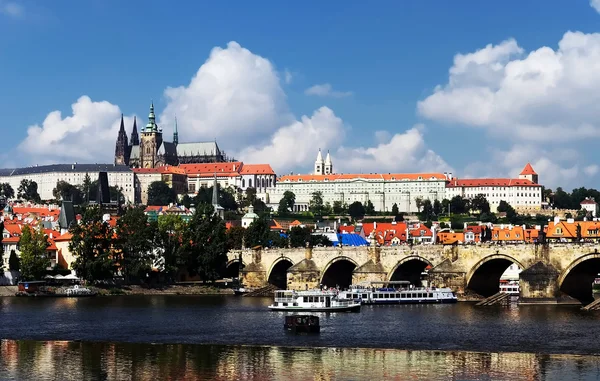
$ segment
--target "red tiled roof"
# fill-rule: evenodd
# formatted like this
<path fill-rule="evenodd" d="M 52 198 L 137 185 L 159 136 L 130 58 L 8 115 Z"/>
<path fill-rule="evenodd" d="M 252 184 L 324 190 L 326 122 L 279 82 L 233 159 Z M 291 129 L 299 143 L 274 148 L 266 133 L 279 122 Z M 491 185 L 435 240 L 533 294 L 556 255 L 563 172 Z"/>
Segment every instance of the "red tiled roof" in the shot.
<path fill-rule="evenodd" d="M 279 182 L 283 182 L 287 181 L 292 182 L 308 182 L 313 181 L 317 182 L 334 181 L 343 181 L 363 179 L 368 180 L 375 180 L 396 181 L 407 180 L 414 181 L 421 180 L 425 181 L 430 180 L 445 180 L 445 176 L 440 173 L 423 173 L 401 174 L 393 174 L 340 174 L 318 175 L 289 175 L 283 176 L 278 179 Z"/>
<path fill-rule="evenodd" d="M 275 175 L 274 171 L 269 164 L 243 164 L 242 168 L 241 169 L 240 174 L 244 175 L 245 174 L 264 174 Z"/>
<path fill-rule="evenodd" d="M 526 165 L 520 174 L 521 175 L 537 175 L 537 174 L 532 167 L 530 163 L 527 163 Z"/>
<path fill-rule="evenodd" d="M 72 234 L 68 232 L 65 233 L 54 239 L 55 242 L 66 241 L 70 241 L 72 237 Z"/>
<path fill-rule="evenodd" d="M 597 204 L 594 200 L 588 199 L 583 199 L 585 200 L 581 201 L 580 205 L 593 205 Z"/>
<path fill-rule="evenodd" d="M 183 169 L 187 174 L 188 176 L 193 175 L 201 175 L 212 176 L 217 175 L 217 177 L 232 176 L 238 176 L 243 163 L 239 162 L 226 162 L 224 163 L 213 163 L 191 164 L 180 164 L 179 167 Z"/>
<path fill-rule="evenodd" d="M 4 238 L 2 239 L 2 243 L 18 243 L 20 240 L 20 236 L 10 236 L 12 237 Z"/>
<path fill-rule="evenodd" d="M 446 186 L 450 188 L 455 187 L 467 187 L 500 186 L 505 187 L 522 186 L 541 187 L 541 185 L 533 183 L 532 181 L 524 179 L 493 178 L 486 179 L 453 179 L 448 182 Z"/>

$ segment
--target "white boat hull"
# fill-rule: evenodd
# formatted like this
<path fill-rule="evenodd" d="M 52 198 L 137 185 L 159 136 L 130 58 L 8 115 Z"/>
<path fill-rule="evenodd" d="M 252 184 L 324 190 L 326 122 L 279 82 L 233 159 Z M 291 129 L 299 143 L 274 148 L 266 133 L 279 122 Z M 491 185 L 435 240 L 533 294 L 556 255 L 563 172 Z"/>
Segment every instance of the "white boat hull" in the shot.
<path fill-rule="evenodd" d="M 361 303 L 356 303 L 346 306 L 317 307 L 297 306 L 276 306 L 272 305 L 268 306 L 269 309 L 275 311 L 295 311 L 318 312 L 360 312 Z"/>

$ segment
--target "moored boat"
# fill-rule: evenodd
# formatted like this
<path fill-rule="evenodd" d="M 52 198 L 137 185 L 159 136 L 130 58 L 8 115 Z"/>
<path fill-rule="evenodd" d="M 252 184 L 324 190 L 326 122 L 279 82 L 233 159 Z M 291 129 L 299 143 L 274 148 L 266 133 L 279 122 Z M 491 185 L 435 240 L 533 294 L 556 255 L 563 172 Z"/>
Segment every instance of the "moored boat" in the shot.
<path fill-rule="evenodd" d="M 368 284 L 354 285 L 347 290 L 340 292 L 340 296 L 346 299 L 351 299 L 366 305 L 391 304 L 425 304 L 448 303 L 456 303 L 457 299 L 456 294 L 449 288 L 421 287 L 412 287 L 409 282 L 401 281 L 391 282 L 369 282 Z M 376 287 L 376 285 L 381 285 L 387 287 Z"/>
<path fill-rule="evenodd" d="M 360 311 L 361 303 L 353 300 L 341 297 L 337 291 L 309 290 L 305 291 L 283 290 L 277 290 L 275 293 L 274 303 L 267 308 L 277 311 L 298 311 L 296 310 L 319 312 L 356 312 Z"/>

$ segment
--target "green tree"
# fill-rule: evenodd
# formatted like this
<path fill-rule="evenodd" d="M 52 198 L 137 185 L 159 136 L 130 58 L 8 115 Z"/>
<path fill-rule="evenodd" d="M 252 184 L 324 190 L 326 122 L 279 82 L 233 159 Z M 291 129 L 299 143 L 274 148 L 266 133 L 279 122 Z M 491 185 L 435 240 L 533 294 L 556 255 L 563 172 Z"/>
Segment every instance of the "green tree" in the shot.
<path fill-rule="evenodd" d="M 151 270 L 154 260 L 154 246 L 158 225 L 157 223 L 149 223 L 142 207 L 129 208 L 119 219 L 115 228 L 116 238 L 113 246 L 115 253 L 114 258 L 118 261 L 121 273 L 127 282 L 140 280 L 144 280 Z"/>
<path fill-rule="evenodd" d="M 198 208 L 194 214 L 183 236 L 182 249 L 187 260 L 187 267 L 190 275 L 198 274 L 203 281 L 213 281 L 217 279 L 225 268 L 227 261 L 227 255 L 228 249 L 225 223 L 218 215 L 213 214 L 213 209 L 210 204 L 202 208 Z"/>
<path fill-rule="evenodd" d="M 417 208 L 417 212 L 421 213 L 421 207 L 423 202 L 423 198 L 419 196 L 415 198 L 415 203 Z"/>
<path fill-rule="evenodd" d="M 38 193 L 38 185 L 35 181 L 27 179 L 23 179 L 20 183 L 18 190 L 18 198 L 23 199 L 27 201 L 40 202 L 41 199 Z"/>
<path fill-rule="evenodd" d="M 244 236 L 246 231 L 247 230 L 240 226 L 231 226 L 227 231 L 227 244 L 230 249 L 236 249 L 238 250 L 243 248 L 244 242 Z"/>
<path fill-rule="evenodd" d="M 217 190 L 218 204 L 222 207 L 227 211 L 234 211 L 238 209 L 238 205 L 235 198 L 235 194 L 232 188 L 227 188 L 223 189 L 220 185 L 217 184 Z M 198 191 L 193 201 L 187 203 L 191 205 L 191 203 L 198 205 L 204 203 L 208 204 L 212 204 L 213 190 L 213 186 L 209 187 L 201 187 Z"/>
<path fill-rule="evenodd" d="M 433 212 L 433 207 L 431 201 L 428 199 L 426 199 L 421 202 L 422 211 L 420 214 L 420 220 L 425 221 L 430 221 L 433 217 L 434 213 Z"/>
<path fill-rule="evenodd" d="M 257 199 L 256 192 L 257 194 L 256 189 L 252 187 L 248 187 L 245 192 L 245 195 L 243 199 L 243 206 L 246 207 L 250 205 L 254 205 Z"/>
<path fill-rule="evenodd" d="M 88 282 L 94 282 L 103 280 L 112 279 L 115 269 L 115 263 L 112 250 L 113 238 L 113 231 L 109 224 L 102 220 L 102 211 L 97 207 L 89 207 L 84 210 L 80 223 L 72 225 L 70 229 L 72 236 L 69 249 L 76 259 L 72 265 L 77 275 Z"/>
<path fill-rule="evenodd" d="M 286 215 L 289 211 L 293 210 L 293 208 L 295 204 L 295 195 L 293 192 L 289 191 L 285 191 L 282 198 L 279 203 L 278 210 L 278 214 L 282 215 Z"/>
<path fill-rule="evenodd" d="M 397 204 L 395 202 L 392 206 L 392 208 L 391 212 L 393 216 L 395 216 L 399 215 L 399 209 Z"/>
<path fill-rule="evenodd" d="M 91 197 L 92 187 L 92 182 L 90 177 L 88 173 L 86 173 L 82 185 L 80 186 L 83 199 L 83 200 L 86 204 L 90 202 Z"/>
<path fill-rule="evenodd" d="M 62 200 L 69 200 L 73 201 L 73 203 L 78 205 L 82 203 L 84 200 L 82 191 L 77 187 L 72 185 L 65 181 L 61 180 L 57 182 L 57 184 L 52 193 L 54 197 L 57 201 Z"/>
<path fill-rule="evenodd" d="M 22 234 L 19 241 L 19 245 L 21 253 L 20 273 L 22 280 L 42 280 L 50 264 L 46 249 L 48 246 L 48 242 L 43 230 L 30 228 L 29 226 L 24 226 L 22 230 Z"/>
<path fill-rule="evenodd" d="M 148 190 L 148 205 L 159 206 L 165 206 L 176 202 L 177 198 L 175 191 L 171 188 L 165 183 L 161 181 L 154 181 L 149 185 Z"/>
<path fill-rule="evenodd" d="M 361 202 L 357 201 L 356 201 L 349 205 L 348 210 L 349 215 L 355 220 L 357 220 L 362 219 L 365 215 L 365 209 Z"/>
<path fill-rule="evenodd" d="M 449 216 L 451 212 L 451 201 L 447 199 L 443 199 L 441 203 L 442 207 L 442 213 L 446 212 Z"/>
<path fill-rule="evenodd" d="M 433 211 L 434 215 L 439 216 L 442 214 L 442 205 L 440 201 L 436 199 L 433 203 Z"/>
<path fill-rule="evenodd" d="M 323 196 L 321 191 L 316 191 L 312 193 L 311 201 L 310 199 L 309 204 L 309 210 L 313 215 L 318 216 L 322 216 L 324 211 L 324 207 Z"/>
<path fill-rule="evenodd" d="M 0 186 L 0 195 L 8 199 L 14 198 L 15 192 L 14 194 L 14 190 L 12 187 L 9 183 L 1 183 Z"/>
<path fill-rule="evenodd" d="M 311 240 L 311 232 L 309 228 L 305 227 L 295 226 L 290 229 L 289 234 L 289 241 L 290 247 L 297 248 L 302 247 L 306 247 L 307 243 L 310 244 Z"/>
<path fill-rule="evenodd" d="M 566 192 L 560 187 L 558 187 L 552 197 L 553 201 L 553 205 L 555 208 L 562 209 L 571 209 L 572 207 L 572 201 L 570 195 Z"/>
<path fill-rule="evenodd" d="M 327 203 L 326 201 L 323 207 L 323 215 L 331 215 L 333 212 L 332 206 L 329 201 Z"/>
<path fill-rule="evenodd" d="M 163 263 L 161 269 L 167 281 L 172 282 L 176 280 L 176 275 L 180 269 L 188 265 L 182 257 L 181 247 L 183 240 L 183 234 L 186 228 L 186 223 L 180 216 L 173 214 L 159 216 L 157 232 L 155 238 L 156 246 L 162 254 Z"/>
<path fill-rule="evenodd" d="M 333 244 L 330 239 L 326 236 L 319 234 L 315 234 L 310 236 L 310 244 L 309 244 L 311 247 L 320 246 L 330 247 L 334 245 Z"/>
<path fill-rule="evenodd" d="M 490 213 L 490 207 L 489 203 L 486 198 L 484 194 L 478 194 L 478 195 L 474 197 L 471 201 L 471 206 L 473 210 L 477 210 L 480 214 L 485 213 Z"/>
<path fill-rule="evenodd" d="M 11 250 L 9 258 L 9 270 L 12 271 L 20 271 L 20 259 L 17 255 L 15 251 L 16 250 Z"/>
<path fill-rule="evenodd" d="M 268 247 L 270 239 L 270 228 L 266 218 L 260 217 L 252 222 L 246 229 L 246 232 L 244 238 L 246 247 L 253 247 L 257 246 Z"/>
<path fill-rule="evenodd" d="M 452 214 L 453 213 L 462 214 L 467 212 L 467 202 L 464 198 L 459 195 L 453 197 L 450 201 L 450 206 Z"/>
<path fill-rule="evenodd" d="M 334 214 L 338 215 L 342 215 L 347 214 L 347 206 L 341 201 L 338 200 L 333 202 L 332 210 Z"/>
<path fill-rule="evenodd" d="M 283 248 L 288 248 L 289 246 L 288 238 L 285 238 L 280 232 L 276 231 L 271 231 L 269 234 L 269 243 L 270 247 Z"/>
<path fill-rule="evenodd" d="M 373 203 L 370 201 L 372 200 L 367 200 L 366 204 L 364 206 L 365 211 L 365 215 L 374 215 L 375 213 L 375 209 Z"/>

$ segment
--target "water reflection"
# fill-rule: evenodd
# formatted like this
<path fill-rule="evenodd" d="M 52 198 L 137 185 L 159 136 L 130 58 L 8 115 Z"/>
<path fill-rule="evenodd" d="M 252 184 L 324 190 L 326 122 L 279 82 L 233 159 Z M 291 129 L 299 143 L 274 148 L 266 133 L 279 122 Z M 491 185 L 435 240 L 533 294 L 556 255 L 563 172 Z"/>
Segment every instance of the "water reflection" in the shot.
<path fill-rule="evenodd" d="M 303 348 L 251 346 L 189 345 L 72 342 L 58 341 L 47 342 L 2 340 L 0 344 L 0 379 L 121 380 L 125 379 L 146 380 L 235 380 L 325 380 L 344 379 L 367 380 L 411 380 L 415 379 L 432 380 L 495 380 L 500 379 L 523 380 L 592 380 L 600 377 L 600 358 L 592 356 L 543 355 L 524 353 L 496 353 L 425 351 L 407 351 L 387 349 L 326 348 Z"/>

